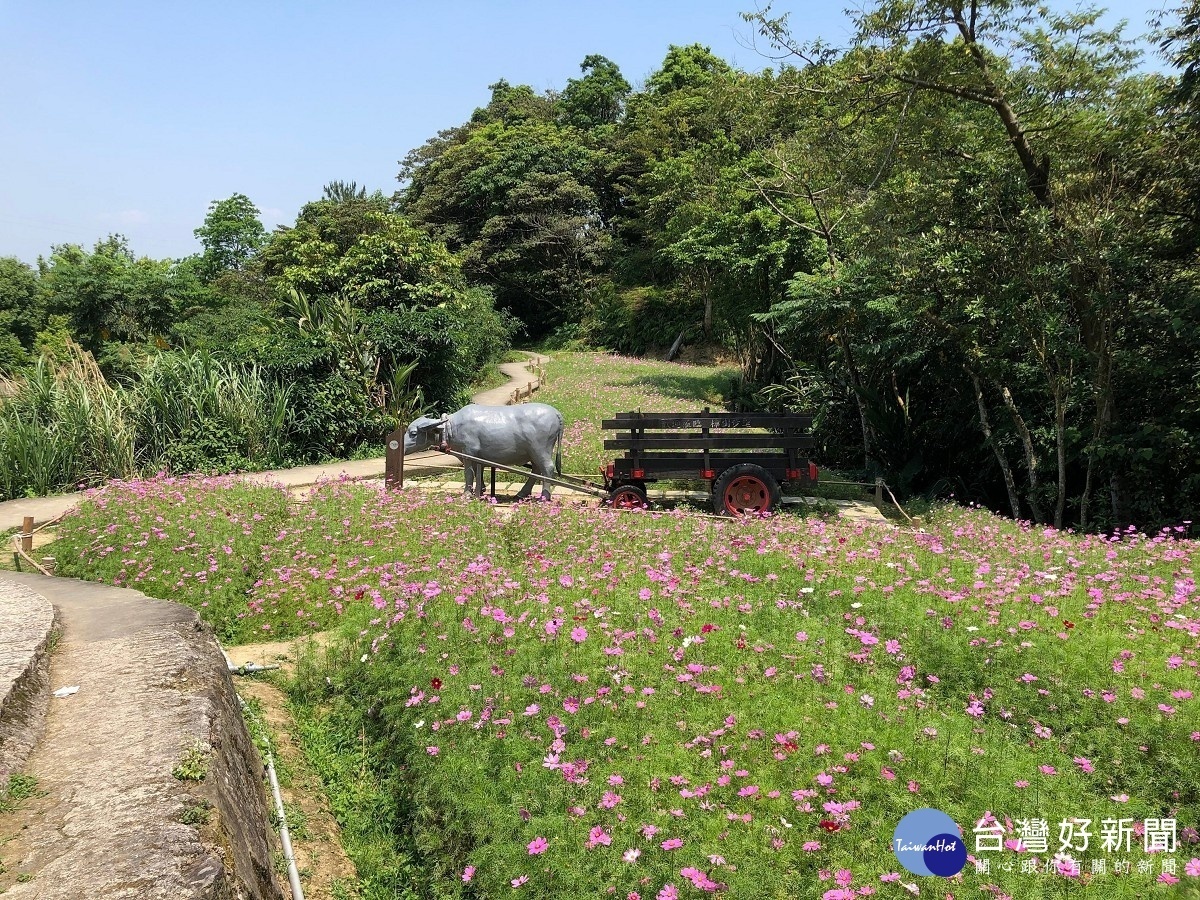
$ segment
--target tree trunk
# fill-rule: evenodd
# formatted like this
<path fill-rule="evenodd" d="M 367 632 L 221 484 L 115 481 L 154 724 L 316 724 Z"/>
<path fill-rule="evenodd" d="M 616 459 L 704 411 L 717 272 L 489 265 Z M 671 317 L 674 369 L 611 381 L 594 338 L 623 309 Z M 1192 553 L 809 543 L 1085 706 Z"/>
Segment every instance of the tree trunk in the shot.
<path fill-rule="evenodd" d="M 1089 453 L 1085 479 L 1085 484 L 1080 504 L 1080 532 L 1086 532 L 1088 525 L 1089 504 L 1094 468 L 1094 457 Z"/>
<path fill-rule="evenodd" d="M 981 428 L 987 442 L 991 447 L 1001 469 L 1005 483 L 1012 512 L 1014 519 L 1020 520 L 1020 506 L 1014 477 L 1008 462 L 992 432 L 979 378 L 976 374 L 968 369 L 974 386 L 975 394 L 980 417 Z"/>
<path fill-rule="evenodd" d="M 1044 521 L 1036 495 L 1038 487 L 1037 462 L 1036 452 L 1031 434 L 1018 409 L 1007 386 L 997 385 L 1000 389 L 1005 404 L 1022 440 L 1028 473 L 1029 489 L 1028 499 L 1032 514 L 1032 519 L 1035 523 Z"/>
<path fill-rule="evenodd" d="M 871 470 L 871 429 L 867 418 L 865 405 L 862 398 L 860 381 L 855 363 L 849 345 L 839 334 L 835 339 L 842 352 L 847 368 L 849 380 L 859 413 L 862 433 L 864 456 L 864 469 Z"/>
<path fill-rule="evenodd" d="M 1128 495 L 1123 475 L 1119 470 L 1114 470 L 1110 479 L 1110 492 L 1113 518 L 1115 527 L 1122 527 L 1130 522 L 1131 515 L 1129 510 Z"/>
<path fill-rule="evenodd" d="M 1057 494 L 1054 521 L 1054 528 L 1062 529 L 1065 506 L 1066 494 L 1066 449 L 1065 428 L 1067 405 L 1066 399 L 1063 395 L 1066 390 L 1061 383 L 1054 390 L 1055 408 L 1055 431 L 1057 462 Z"/>

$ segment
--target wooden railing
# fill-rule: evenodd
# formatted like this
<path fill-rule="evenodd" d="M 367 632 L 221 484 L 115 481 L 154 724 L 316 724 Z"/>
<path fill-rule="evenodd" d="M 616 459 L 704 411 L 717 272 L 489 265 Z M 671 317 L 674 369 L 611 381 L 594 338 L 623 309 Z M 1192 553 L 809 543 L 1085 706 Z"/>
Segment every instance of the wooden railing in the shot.
<path fill-rule="evenodd" d="M 507 401 L 507 405 L 515 405 L 526 402 L 532 399 L 534 393 L 547 383 L 547 375 L 543 357 L 538 356 L 531 359 L 530 363 L 526 367 L 534 378 L 523 385 L 512 390 Z"/>

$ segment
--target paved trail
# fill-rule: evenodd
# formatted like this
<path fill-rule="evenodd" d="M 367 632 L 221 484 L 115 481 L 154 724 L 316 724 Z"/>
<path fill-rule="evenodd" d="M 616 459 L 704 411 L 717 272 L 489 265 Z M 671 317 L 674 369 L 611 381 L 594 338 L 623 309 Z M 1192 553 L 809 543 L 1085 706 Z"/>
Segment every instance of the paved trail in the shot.
<path fill-rule="evenodd" d="M 233 697 L 232 683 L 216 641 L 190 608 L 133 591 L 70 579 L 6 572 L 0 578 L 0 593 L 31 589 L 56 607 L 62 631 L 50 663 L 50 688 L 78 687 L 71 696 L 50 699 L 43 733 L 21 771 L 36 779 L 37 794 L 0 818 L 0 888 L 8 898 L 202 898 L 222 896 L 229 873 L 235 870 L 251 887 L 251 897 L 279 898 L 264 828 L 267 816 L 254 754 Z M 204 781 L 183 781 L 171 773 L 193 751 L 209 772 Z M 188 823 L 185 812 L 211 805 L 206 824 Z"/>

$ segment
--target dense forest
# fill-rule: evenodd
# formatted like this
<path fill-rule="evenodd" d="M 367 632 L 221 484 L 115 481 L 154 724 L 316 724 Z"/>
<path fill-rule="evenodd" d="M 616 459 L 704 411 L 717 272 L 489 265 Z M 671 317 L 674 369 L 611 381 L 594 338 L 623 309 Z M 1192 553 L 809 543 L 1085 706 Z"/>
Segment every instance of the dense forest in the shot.
<path fill-rule="evenodd" d="M 1200 1 L 1166 14 L 1153 40 L 1165 71 L 1153 71 L 1120 29 L 1103 28 L 1096 10 L 1053 11 L 1028 0 L 879 0 L 851 18 L 854 36 L 846 48 L 794 41 L 788 20 L 768 9 L 744 17 L 775 65 L 759 74 L 737 70 L 702 46 L 675 46 L 636 90 L 610 59 L 592 54 L 559 91 L 497 81 L 488 104 L 404 157 L 393 196 L 335 181 L 287 227 L 265 234 L 252 201 L 241 194 L 214 203 L 197 233 L 204 252 L 184 260 L 141 259 L 116 235 L 91 249 L 59 245 L 33 269 L 12 258 L 0 261 L 0 366 L 28 388 L 5 406 L 11 447 L 18 405 L 48 423 L 55 372 L 70 370 L 125 396 L 137 459 L 174 468 L 253 462 L 254 453 L 298 460 L 353 452 L 404 410 L 459 400 L 473 376 L 513 342 L 643 353 L 664 351 L 679 336 L 736 355 L 745 377 L 729 399 L 738 406 L 815 409 L 822 464 L 884 477 L 903 494 L 953 494 L 1035 522 L 1090 530 L 1191 520 L 1200 499 L 1200 171 Z M 231 414 L 169 411 L 161 394 L 223 378 L 243 384 L 278 425 L 249 439 Z"/>

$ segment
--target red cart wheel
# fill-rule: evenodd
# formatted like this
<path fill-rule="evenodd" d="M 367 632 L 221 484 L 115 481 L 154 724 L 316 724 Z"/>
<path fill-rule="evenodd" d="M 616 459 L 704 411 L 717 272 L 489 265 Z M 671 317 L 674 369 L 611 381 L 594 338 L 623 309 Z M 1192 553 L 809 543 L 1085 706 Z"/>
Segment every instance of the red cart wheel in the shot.
<path fill-rule="evenodd" d="M 636 485 L 624 485 L 612 491 L 607 504 L 614 508 L 625 509 L 648 508 L 648 498 L 645 489 Z"/>
<path fill-rule="evenodd" d="M 726 516 L 757 515 L 771 511 L 778 505 L 781 499 L 781 491 L 778 484 L 768 471 L 757 465 L 746 463 L 730 467 L 717 478 L 713 488 L 713 503 L 717 514 Z"/>

